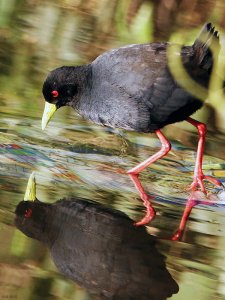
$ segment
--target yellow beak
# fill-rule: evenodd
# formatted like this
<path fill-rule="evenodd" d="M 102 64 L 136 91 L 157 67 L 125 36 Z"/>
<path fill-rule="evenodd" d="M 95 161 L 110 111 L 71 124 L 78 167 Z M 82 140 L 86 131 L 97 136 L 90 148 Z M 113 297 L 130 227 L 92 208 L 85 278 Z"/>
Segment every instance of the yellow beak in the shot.
<path fill-rule="evenodd" d="M 36 200 L 36 184 L 34 172 L 33 171 L 29 178 L 26 190 L 24 197 L 24 201 L 32 201 Z"/>
<path fill-rule="evenodd" d="M 45 102 L 45 106 L 44 111 L 42 118 L 42 130 L 44 130 L 50 120 L 57 109 L 56 105 L 55 104 L 51 104 L 47 102 Z"/>

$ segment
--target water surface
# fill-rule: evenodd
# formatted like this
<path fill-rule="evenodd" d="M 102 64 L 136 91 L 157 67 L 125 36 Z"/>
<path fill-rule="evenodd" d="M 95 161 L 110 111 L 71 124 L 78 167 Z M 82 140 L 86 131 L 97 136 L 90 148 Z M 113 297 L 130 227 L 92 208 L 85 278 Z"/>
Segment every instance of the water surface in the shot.
<path fill-rule="evenodd" d="M 125 213 L 136 222 L 146 213 L 139 196 L 125 171 L 156 152 L 161 145 L 154 135 L 130 133 L 100 127 L 86 122 L 68 108 L 64 108 L 57 112 L 45 131 L 41 130 L 41 118 L 44 104 L 41 93 L 42 82 L 50 69 L 65 64 L 78 64 L 90 61 L 104 50 L 126 44 L 157 39 L 163 36 L 170 37 L 166 30 L 159 30 L 157 35 L 152 29 L 154 24 L 156 29 L 159 24 L 155 15 L 153 3 L 147 4 L 136 15 L 133 7 L 133 23 L 130 34 L 123 13 L 123 6 L 113 5 L 103 1 L 98 5 L 93 1 L 87 1 L 86 5 L 78 1 L 2 1 L 0 12 L 0 133 L 0 184 L 1 188 L 0 217 L 0 234 L 2 242 L 0 248 L 0 296 L 4 299 L 94 299 L 88 292 L 61 274 L 53 263 L 48 250 L 44 245 L 24 235 L 14 227 L 14 210 L 23 197 L 30 172 L 35 171 L 37 183 L 37 199 L 47 203 L 53 203 L 61 198 L 75 196 L 92 200 Z M 178 228 L 187 200 L 191 195 L 187 188 L 191 184 L 197 144 L 197 132 L 191 126 L 184 124 L 167 126 L 163 131 L 172 141 L 172 150 L 166 157 L 150 167 L 139 176 L 145 190 L 151 197 L 157 215 L 147 227 L 148 233 L 157 237 L 157 250 L 165 255 L 167 269 L 179 286 L 179 292 L 170 298 L 174 300 L 196 299 L 200 300 L 225 299 L 225 228 L 225 197 L 217 188 L 207 185 L 210 194 L 214 195 L 214 204 L 199 204 L 193 208 L 181 241 L 170 240 Z M 205 121 L 209 125 L 204 162 L 204 169 L 206 173 L 225 181 L 225 144 L 224 129 L 213 105 L 207 105 L 197 116 L 199 120 Z M 203 20 L 198 21 L 197 15 L 192 22 L 200 26 Z M 194 40 L 195 30 L 189 40 Z M 220 1 L 215 1 L 217 6 L 222 5 Z M 185 11 L 187 17 L 190 11 Z"/>

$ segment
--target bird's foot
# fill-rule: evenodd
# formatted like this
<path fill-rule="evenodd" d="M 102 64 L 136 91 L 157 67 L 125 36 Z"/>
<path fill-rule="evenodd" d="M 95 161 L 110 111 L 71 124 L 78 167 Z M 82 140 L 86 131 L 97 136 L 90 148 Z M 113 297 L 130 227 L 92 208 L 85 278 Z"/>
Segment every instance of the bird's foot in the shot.
<path fill-rule="evenodd" d="M 146 225 L 151 222 L 154 217 L 155 217 L 156 213 L 154 209 L 149 201 L 149 197 L 144 203 L 144 205 L 146 208 L 146 213 L 144 217 L 139 221 L 134 224 L 135 226 L 139 226 Z"/>
<path fill-rule="evenodd" d="M 196 189 L 200 188 L 202 192 L 206 193 L 206 190 L 204 185 L 203 180 L 207 180 L 208 181 L 214 185 L 218 187 L 224 188 L 223 184 L 218 180 L 211 176 L 206 175 L 202 174 L 195 176 L 193 181 L 189 189 L 193 191 L 198 190 Z"/>

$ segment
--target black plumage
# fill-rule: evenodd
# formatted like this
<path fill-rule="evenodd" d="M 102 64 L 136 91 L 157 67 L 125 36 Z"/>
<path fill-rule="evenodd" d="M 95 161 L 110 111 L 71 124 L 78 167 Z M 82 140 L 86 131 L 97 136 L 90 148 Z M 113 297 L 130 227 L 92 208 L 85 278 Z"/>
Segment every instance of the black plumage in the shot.
<path fill-rule="evenodd" d="M 46 244 L 58 269 L 68 277 L 98 296 L 102 299 L 129 300 L 135 300 L 139 299 L 146 300 L 162 300 L 178 292 L 178 286 L 167 270 L 164 256 L 160 254 L 156 247 L 156 239 L 148 234 L 144 227 L 134 227 L 131 219 L 126 215 L 113 209 L 81 199 L 73 198 L 69 199 L 64 199 L 52 204 L 43 203 L 37 200 L 33 202 L 29 201 L 23 201 L 19 203 L 16 209 L 15 225 L 29 237 L 40 240 Z"/>
<path fill-rule="evenodd" d="M 171 148 L 170 143 L 163 134 L 160 129 L 168 124 L 186 120 L 198 129 L 199 140 L 193 180 L 190 188 L 195 191 L 199 186 L 202 191 L 206 193 L 203 180 L 207 180 L 216 185 L 222 187 L 221 183 L 213 178 L 203 174 L 202 165 L 206 131 L 205 125 L 188 117 L 203 105 L 202 99 L 192 91 L 184 89 L 172 75 L 169 66 L 168 55 L 169 43 L 152 43 L 139 45 L 131 45 L 105 52 L 90 64 L 77 67 L 63 67 L 53 70 L 48 76 L 43 86 L 43 94 L 47 102 L 42 120 L 43 130 L 56 110 L 62 106 L 67 105 L 72 107 L 81 115 L 94 122 L 105 126 L 116 127 L 139 132 L 155 132 L 162 144 L 160 151 L 127 172 L 132 176 L 136 176 L 148 166 L 168 153 Z M 189 75 L 191 79 L 207 89 L 209 85 L 213 66 L 218 57 L 220 47 L 218 33 L 209 22 L 203 28 L 198 37 L 192 46 L 183 46 L 180 53 L 173 54 L 180 56 L 184 68 Z M 213 53 L 210 47 L 214 49 Z"/>
<path fill-rule="evenodd" d="M 202 101 L 196 98 L 190 93 L 182 88 L 172 76 L 168 67 L 168 61 L 167 52 L 169 43 L 162 42 L 160 43 L 138 44 L 123 47 L 106 52 L 101 55 L 90 64 L 76 67 L 61 67 L 54 70 L 49 74 L 43 86 L 43 94 L 46 101 L 56 104 L 57 108 L 66 105 L 72 106 L 81 115 L 87 119 L 99 124 L 142 132 L 152 132 L 168 124 L 184 120 L 202 106 Z M 218 33 L 212 28 L 211 24 L 206 24 L 202 31 L 192 46 L 186 46 L 182 47 L 181 55 L 183 64 L 187 71 L 194 80 L 206 87 L 208 86 L 213 63 L 213 58 L 212 53 L 209 47 L 213 40 L 218 44 Z M 58 91 L 58 96 L 53 95 L 51 91 Z"/>

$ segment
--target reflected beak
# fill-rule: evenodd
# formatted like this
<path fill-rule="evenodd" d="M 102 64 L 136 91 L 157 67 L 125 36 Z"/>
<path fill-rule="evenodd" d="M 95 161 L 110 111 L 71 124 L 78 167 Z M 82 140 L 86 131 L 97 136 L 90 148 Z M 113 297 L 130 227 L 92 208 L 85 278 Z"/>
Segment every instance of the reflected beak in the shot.
<path fill-rule="evenodd" d="M 26 190 L 24 197 L 24 201 L 32 201 L 36 200 L 36 187 L 35 174 L 33 171 L 29 178 Z"/>
<path fill-rule="evenodd" d="M 42 130 L 44 130 L 50 120 L 57 109 L 56 105 L 55 104 L 51 104 L 47 102 L 45 102 L 45 106 L 44 111 L 42 118 Z"/>

